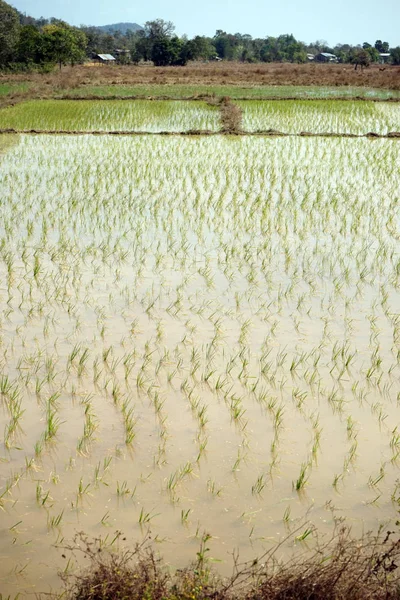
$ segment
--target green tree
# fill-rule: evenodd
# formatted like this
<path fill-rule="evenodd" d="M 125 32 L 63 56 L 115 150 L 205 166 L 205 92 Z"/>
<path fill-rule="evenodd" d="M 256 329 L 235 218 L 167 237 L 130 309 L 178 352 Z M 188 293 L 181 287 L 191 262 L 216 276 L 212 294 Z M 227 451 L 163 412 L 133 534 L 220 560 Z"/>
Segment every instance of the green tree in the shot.
<path fill-rule="evenodd" d="M 58 21 L 49 25 L 43 26 L 43 43 L 45 59 L 51 62 L 57 62 L 61 70 L 62 65 L 70 62 L 72 65 L 83 60 L 86 54 L 87 38 L 84 32 L 61 21 Z"/>
<path fill-rule="evenodd" d="M 353 51 L 353 47 L 351 45 L 347 44 L 338 44 L 334 47 L 333 52 L 333 54 L 337 57 L 339 62 L 342 63 L 346 63 L 351 62 L 351 56 Z"/>
<path fill-rule="evenodd" d="M 351 63 L 355 65 L 355 69 L 356 71 L 359 65 L 361 68 L 370 66 L 371 58 L 367 48 L 367 50 L 359 47 L 353 49 L 351 53 Z"/>
<path fill-rule="evenodd" d="M 13 59 L 16 53 L 20 30 L 20 25 L 18 12 L 8 4 L 2 0 L 0 0 L 0 67 L 5 65 Z"/>
<path fill-rule="evenodd" d="M 188 40 L 186 43 L 187 60 L 208 60 L 216 57 L 216 51 L 210 39 L 206 37 L 202 36 L 196 36 L 192 40 Z"/>
<path fill-rule="evenodd" d="M 188 59 L 187 54 L 187 50 L 185 46 L 185 42 L 176 36 L 170 38 L 164 37 L 154 40 L 152 50 L 152 60 L 155 66 L 182 65 L 186 64 Z"/>
<path fill-rule="evenodd" d="M 390 52 L 391 56 L 391 60 L 394 65 L 400 65 L 400 46 L 398 46 L 396 47 L 391 49 Z"/>
<path fill-rule="evenodd" d="M 378 50 L 374 47 L 370 47 L 364 50 L 368 53 L 370 58 L 370 62 L 374 63 L 379 62 L 380 58 L 380 55 Z"/>
<path fill-rule="evenodd" d="M 385 53 L 389 52 L 389 43 L 387 42 L 382 42 L 381 40 L 377 40 L 374 46 L 379 53 Z"/>
<path fill-rule="evenodd" d="M 21 27 L 18 45 L 17 46 L 17 61 L 21 63 L 38 63 L 42 62 L 42 36 L 39 30 L 34 25 L 25 25 Z"/>

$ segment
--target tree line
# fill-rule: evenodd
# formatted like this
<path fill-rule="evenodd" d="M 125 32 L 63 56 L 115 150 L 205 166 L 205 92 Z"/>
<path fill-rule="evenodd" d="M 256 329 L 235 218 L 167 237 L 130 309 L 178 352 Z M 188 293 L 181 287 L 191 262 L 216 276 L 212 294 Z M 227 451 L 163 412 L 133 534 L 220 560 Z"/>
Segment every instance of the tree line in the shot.
<path fill-rule="evenodd" d="M 366 42 L 357 46 L 342 43 L 330 48 L 324 40 L 309 44 L 297 40 L 291 33 L 276 37 L 254 38 L 247 34 L 231 34 L 218 29 L 213 37 L 196 36 L 191 39 L 176 36 L 173 22 L 157 19 L 146 22 L 143 28 L 136 31 L 107 31 L 91 26 L 74 27 L 63 21 L 56 19 L 35 18 L 24 15 L 3 0 L 0 0 L 0 68 L 14 70 L 37 68 L 50 69 L 56 64 L 74 64 L 83 62 L 97 54 L 114 54 L 118 49 L 118 60 L 122 63 L 138 63 L 142 61 L 152 61 L 156 66 L 183 65 L 192 60 L 233 60 L 250 63 L 261 62 L 280 62 L 307 63 L 309 54 L 316 55 L 323 53 L 334 54 L 339 62 L 367 65 L 381 60 L 381 53 L 390 53 L 390 63 L 400 65 L 400 47 L 390 48 L 387 42 L 378 40 L 373 44 Z"/>

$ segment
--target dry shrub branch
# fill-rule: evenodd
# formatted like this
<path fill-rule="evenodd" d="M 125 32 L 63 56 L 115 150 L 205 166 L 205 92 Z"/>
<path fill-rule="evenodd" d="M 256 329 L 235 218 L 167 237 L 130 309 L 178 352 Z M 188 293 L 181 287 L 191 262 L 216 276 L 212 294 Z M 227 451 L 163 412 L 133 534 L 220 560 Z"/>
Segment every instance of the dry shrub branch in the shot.
<path fill-rule="evenodd" d="M 64 585 L 62 597 L 71 600 L 296 600 L 390 600 L 400 599 L 400 540 L 395 538 L 393 532 L 387 532 L 386 536 L 368 534 L 360 539 L 353 539 L 349 527 L 340 527 L 328 541 L 321 543 L 314 531 L 315 549 L 285 563 L 279 562 L 276 557 L 283 544 L 288 542 L 289 538 L 253 561 L 241 563 L 235 554 L 232 575 L 224 581 L 213 572 L 207 559 L 209 534 L 203 534 L 196 562 L 172 575 L 154 552 L 149 538 L 132 550 L 115 551 L 104 547 L 100 539 L 91 540 L 82 533 L 78 534 L 73 545 L 67 548 L 77 559 L 79 552 L 89 563 L 89 567 L 77 574 L 67 573 L 62 574 Z M 120 539 L 121 535 L 118 531 L 115 539 Z"/>

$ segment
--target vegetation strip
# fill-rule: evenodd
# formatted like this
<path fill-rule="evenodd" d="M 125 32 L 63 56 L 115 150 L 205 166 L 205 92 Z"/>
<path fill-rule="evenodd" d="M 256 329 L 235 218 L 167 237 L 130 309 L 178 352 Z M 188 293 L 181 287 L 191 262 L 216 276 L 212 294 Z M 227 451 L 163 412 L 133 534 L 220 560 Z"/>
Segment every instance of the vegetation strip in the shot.
<path fill-rule="evenodd" d="M 290 133 L 271 130 L 265 130 L 250 132 L 246 131 L 224 130 L 219 131 L 201 130 L 175 131 L 162 131 L 158 132 L 144 131 L 126 131 L 122 130 L 112 131 L 92 130 L 94 131 L 72 130 L 42 130 L 38 129 L 20 130 L 9 128 L 0 129 L 0 135 L 7 134 L 50 135 L 56 135 L 81 136 L 85 135 L 102 136 L 170 136 L 224 136 L 231 135 L 245 137 L 305 137 L 328 138 L 343 138 L 396 139 L 400 139 L 400 132 L 390 132 L 386 134 L 379 134 L 372 132 L 364 134 L 338 133 L 331 132 L 319 133 L 308 132 Z"/>
<path fill-rule="evenodd" d="M 82 101 L 89 100 L 103 101 L 104 100 L 145 100 L 152 101 L 156 100 L 173 101 L 208 101 L 212 99 L 219 99 L 224 96 L 216 97 L 207 94 L 195 96 L 177 97 L 167 95 L 154 96 L 144 95 L 136 95 L 124 96 L 118 95 L 102 96 L 98 96 L 94 94 L 86 96 L 73 95 L 53 96 L 52 99 L 61 101 L 66 100 Z M 231 98 L 237 101 L 258 101 L 262 102 L 271 101 L 326 101 L 360 101 L 382 103 L 400 103 L 400 97 L 384 98 L 371 98 L 360 96 L 351 97 L 347 96 L 318 97 L 296 96 L 268 96 L 255 98 L 247 96 Z M 34 99 L 43 99 L 40 95 Z"/>

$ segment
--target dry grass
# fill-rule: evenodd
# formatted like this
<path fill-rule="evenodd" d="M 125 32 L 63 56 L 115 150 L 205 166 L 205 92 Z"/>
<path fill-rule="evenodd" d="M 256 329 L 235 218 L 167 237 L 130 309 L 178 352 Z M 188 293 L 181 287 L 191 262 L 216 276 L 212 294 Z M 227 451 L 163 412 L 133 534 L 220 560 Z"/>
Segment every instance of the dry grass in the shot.
<path fill-rule="evenodd" d="M 192 63 L 184 67 L 154 67 L 150 65 L 130 66 L 101 66 L 90 68 L 85 66 L 65 67 L 61 72 L 57 70 L 50 74 L 41 75 L 36 73 L 26 74 L 0 75 L 0 81 L 28 81 L 34 84 L 34 87 L 43 91 L 50 89 L 64 90 L 87 85 L 185 84 L 212 85 L 244 85 L 252 86 L 269 85 L 340 86 L 362 86 L 400 90 L 400 67 L 387 65 L 383 67 L 373 65 L 366 69 L 355 71 L 353 65 L 343 64 L 306 64 L 302 65 L 271 63 L 249 64 L 230 62 L 204 64 L 200 63 Z"/>
<path fill-rule="evenodd" d="M 316 538 L 314 552 L 306 552 L 303 557 L 281 564 L 275 558 L 281 544 L 254 561 L 241 564 L 235 557 L 233 574 L 224 581 L 214 573 L 207 562 L 207 543 L 209 536 L 203 537 L 196 561 L 190 566 L 171 575 L 162 562 L 155 554 L 148 539 L 132 551 L 112 551 L 103 548 L 100 540 L 90 541 L 84 534 L 79 534 L 72 546 L 67 549 L 76 557 L 80 553 L 89 563 L 89 567 L 76 574 L 63 574 L 64 588 L 61 596 L 70 600 L 112 600 L 125 598 L 131 600 L 328 600 L 392 600 L 400 598 L 400 575 L 398 567 L 400 556 L 400 541 L 392 539 L 393 533 L 389 532 L 384 536 L 367 535 L 361 539 L 352 539 L 349 528 L 341 527 L 327 543 L 320 544 Z"/>
<path fill-rule="evenodd" d="M 220 104 L 221 125 L 222 123 L 221 132 L 224 133 L 242 133 L 242 111 L 240 107 L 236 104 L 232 103 L 229 97 L 222 97 Z"/>

